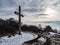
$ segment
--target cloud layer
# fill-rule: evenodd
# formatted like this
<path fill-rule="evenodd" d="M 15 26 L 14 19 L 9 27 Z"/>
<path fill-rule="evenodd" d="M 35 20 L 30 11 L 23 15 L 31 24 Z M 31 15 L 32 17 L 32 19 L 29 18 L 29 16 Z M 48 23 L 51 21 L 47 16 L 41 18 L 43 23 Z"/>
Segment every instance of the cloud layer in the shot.
<path fill-rule="evenodd" d="M 22 9 L 22 14 L 26 16 L 23 18 L 22 17 L 22 22 L 25 24 L 34 24 L 32 23 L 37 22 L 38 24 L 38 22 L 51 21 L 60 21 L 60 16 L 59 18 L 60 14 L 59 16 L 60 12 L 59 14 L 60 10 L 60 0 L 0 0 L 0 18 L 6 19 L 7 18 L 14 17 L 12 18 L 18 19 L 18 15 L 17 17 L 14 13 L 15 10 L 18 11 L 18 6 L 21 5 Z M 47 13 L 51 12 L 51 14 L 49 14 Z M 52 12 L 53 11 L 55 12 Z"/>

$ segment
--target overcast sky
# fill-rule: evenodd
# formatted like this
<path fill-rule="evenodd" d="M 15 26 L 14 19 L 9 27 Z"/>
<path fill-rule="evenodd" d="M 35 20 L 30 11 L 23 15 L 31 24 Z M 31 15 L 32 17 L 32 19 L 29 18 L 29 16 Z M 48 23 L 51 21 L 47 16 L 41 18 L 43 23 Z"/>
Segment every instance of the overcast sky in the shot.
<path fill-rule="evenodd" d="M 60 0 L 0 0 L 0 18 L 6 19 L 9 18 L 14 17 L 12 18 L 18 19 L 18 16 L 14 14 L 14 11 L 18 11 L 18 6 L 21 5 L 22 9 L 22 14 L 25 16 L 22 18 L 22 22 L 26 24 L 30 24 L 42 22 L 49 21 L 60 21 Z"/>

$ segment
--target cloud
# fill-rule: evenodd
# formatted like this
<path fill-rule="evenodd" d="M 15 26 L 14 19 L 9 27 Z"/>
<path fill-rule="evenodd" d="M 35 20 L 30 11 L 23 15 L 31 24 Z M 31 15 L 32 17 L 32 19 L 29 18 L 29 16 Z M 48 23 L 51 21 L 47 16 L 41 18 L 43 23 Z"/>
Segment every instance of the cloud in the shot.
<path fill-rule="evenodd" d="M 36 23 L 43 21 L 41 22 L 46 21 L 60 21 L 60 16 L 59 18 L 60 14 L 59 16 L 60 12 L 59 14 L 60 10 L 60 2 L 59 4 L 60 1 L 58 0 L 0 0 L 0 18 L 4 18 L 4 19 L 12 17 L 16 19 L 19 17 L 15 15 L 14 12 L 14 11 L 18 11 L 18 6 L 21 5 L 22 9 L 22 14 L 26 17 L 22 18 L 22 22 L 28 24 L 26 23 L 31 24 L 29 23 L 33 24 L 33 22 L 38 22 Z M 45 13 L 47 8 L 50 8 L 56 11 L 54 14 L 55 15 L 50 17 L 48 14 Z M 52 15 L 53 15 L 53 14 L 52 13 Z"/>
<path fill-rule="evenodd" d="M 54 10 L 59 10 L 60 12 L 60 0 L 48 0 L 48 4 L 49 2 L 48 6 L 51 8 L 56 9 Z"/>

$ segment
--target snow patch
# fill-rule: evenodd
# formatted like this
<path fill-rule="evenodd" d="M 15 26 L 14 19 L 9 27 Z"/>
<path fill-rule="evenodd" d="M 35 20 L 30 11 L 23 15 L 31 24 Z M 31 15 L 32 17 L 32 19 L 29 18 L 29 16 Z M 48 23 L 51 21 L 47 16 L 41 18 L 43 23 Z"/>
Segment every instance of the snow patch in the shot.
<path fill-rule="evenodd" d="M 43 42 L 46 42 L 46 39 L 42 37 L 37 40 L 39 40 Z"/>
<path fill-rule="evenodd" d="M 28 33 L 22 32 L 22 35 L 17 35 L 16 33 L 16 35 L 9 38 L 7 36 L 0 38 L 0 45 L 20 45 L 24 42 L 35 38 L 38 36 L 34 34 L 33 36 L 31 33 Z"/>

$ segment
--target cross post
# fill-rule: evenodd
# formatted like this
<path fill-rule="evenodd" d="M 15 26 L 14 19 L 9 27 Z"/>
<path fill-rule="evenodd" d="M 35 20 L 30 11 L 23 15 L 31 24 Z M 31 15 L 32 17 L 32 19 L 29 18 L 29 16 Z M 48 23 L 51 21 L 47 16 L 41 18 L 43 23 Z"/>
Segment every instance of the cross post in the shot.
<path fill-rule="evenodd" d="M 18 28 L 19 26 L 19 35 L 21 35 L 21 16 L 24 17 L 21 13 L 21 6 L 19 6 L 19 12 L 15 12 L 17 11 L 13 12 L 17 15 L 18 15 L 18 20 L 19 18 L 18 22 L 19 20 Z"/>

